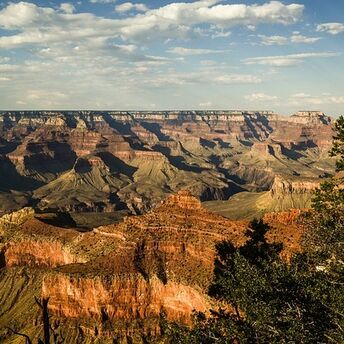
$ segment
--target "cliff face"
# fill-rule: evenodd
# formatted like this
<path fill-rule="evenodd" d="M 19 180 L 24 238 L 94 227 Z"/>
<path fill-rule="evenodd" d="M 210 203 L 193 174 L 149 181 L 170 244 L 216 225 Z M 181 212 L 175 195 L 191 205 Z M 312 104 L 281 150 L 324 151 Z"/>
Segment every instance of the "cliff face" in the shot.
<path fill-rule="evenodd" d="M 192 195 L 189 191 L 183 190 L 176 194 L 169 197 L 161 203 L 161 206 L 163 206 L 167 208 L 170 207 L 173 209 L 174 207 L 178 207 L 182 209 L 196 210 L 201 210 L 202 206 L 200 201 L 194 197 L 192 197 Z"/>
<path fill-rule="evenodd" d="M 112 277 L 112 281 L 104 282 L 98 279 L 68 277 L 68 275 L 58 274 L 45 276 L 42 286 L 42 296 L 50 299 L 49 308 L 56 315 L 73 318 L 97 318 L 100 322 L 104 314 L 110 320 L 114 321 L 120 319 L 124 321 L 132 321 L 140 319 L 158 318 L 164 312 L 169 320 L 189 323 L 192 311 L 206 311 L 209 306 L 205 295 L 188 286 L 172 282 L 162 283 L 157 277 L 147 281 L 138 275 Z"/>
<path fill-rule="evenodd" d="M 291 209 L 303 209 L 310 208 L 312 199 L 314 195 L 314 193 L 320 186 L 321 181 L 316 179 L 304 179 L 306 180 L 290 179 L 277 175 L 274 179 L 271 190 L 258 197 L 256 205 L 259 209 L 265 210 L 265 212 L 282 212 Z"/>
<path fill-rule="evenodd" d="M 264 215 L 263 220 L 264 222 L 268 223 L 271 228 L 267 235 L 267 238 L 270 242 L 281 243 L 283 244 L 283 250 L 281 253 L 282 257 L 289 261 L 295 253 L 301 252 L 301 244 L 302 236 L 304 229 L 300 221 L 300 217 L 303 213 L 303 211 L 294 209 L 286 212 L 276 213 L 269 213 Z"/>
<path fill-rule="evenodd" d="M 193 310 L 205 311 L 218 305 L 206 295 L 213 273 L 216 242 L 230 240 L 236 245 L 242 245 L 246 239 L 244 234 L 248 226 L 247 221 L 232 221 L 212 213 L 203 208 L 199 200 L 192 196 L 191 192 L 185 190 L 171 195 L 161 202 L 151 211 L 141 216 L 128 216 L 120 223 L 96 228 L 89 232 L 81 233 L 69 228 L 60 228 L 48 223 L 49 215 L 30 214 L 21 225 L 5 228 L 4 239 L 5 245 L 2 249 L 6 263 L 4 271 L 10 272 L 23 267 L 34 275 L 41 274 L 40 295 L 49 299 L 50 312 L 70 329 L 68 334 L 70 342 L 87 338 L 106 340 L 116 335 L 135 336 L 150 333 L 159 334 L 161 314 L 165 314 L 168 320 L 189 324 Z M 296 223 L 297 213 L 275 214 L 265 217 L 271 227 L 269 240 L 290 245 L 290 250 L 284 250 L 284 256 L 288 259 L 298 248 L 299 234 Z M 142 341 L 134 339 L 135 344 Z M 0 324 L 3 317 L 0 313 Z M 16 218 L 12 215 L 6 218 Z M 292 226 L 293 232 L 288 231 Z"/>
<path fill-rule="evenodd" d="M 271 112 L 216 111 L 210 112 L 95 112 L 81 111 L 77 112 L 0 112 L 0 211 L 7 212 L 28 204 L 35 204 L 41 209 L 80 211 L 112 211 L 125 206 L 134 214 L 150 210 L 170 193 L 174 193 L 187 188 L 203 201 L 223 200 L 240 191 L 266 191 L 270 189 L 275 175 L 296 176 L 301 181 L 308 178 L 326 177 L 334 171 L 334 163 L 326 156 L 332 140 L 332 120 L 322 113 L 301 112 L 287 118 Z M 79 169 L 81 161 L 87 162 Z"/>
<path fill-rule="evenodd" d="M 0 229 L 1 227 L 12 226 L 16 226 L 20 225 L 30 218 L 35 214 L 35 210 L 32 208 L 27 207 L 18 211 L 11 213 L 3 215 L 0 219 Z"/>
<path fill-rule="evenodd" d="M 86 261 L 85 259 L 72 253 L 66 244 L 66 240 L 72 240 L 72 238 L 77 238 L 77 233 L 50 225 L 42 221 L 44 217 L 40 220 L 35 217 L 38 216 L 32 208 L 24 208 L 19 211 L 4 215 L 0 220 L 0 228 L 4 237 L 3 241 L 2 253 L 4 262 L 2 263 L 7 267 L 23 266 L 36 267 L 52 267 Z"/>
<path fill-rule="evenodd" d="M 274 196 L 290 194 L 301 194 L 312 193 L 320 187 L 321 182 L 313 180 L 310 181 L 306 180 L 300 181 L 296 180 L 288 180 L 284 179 L 280 176 L 276 176 L 273 184 L 271 190 L 271 194 Z"/>
<path fill-rule="evenodd" d="M 20 266 L 43 267 L 52 267 L 84 261 L 72 254 L 58 242 L 44 241 L 25 240 L 11 243 L 5 248 L 5 266 L 8 267 Z"/>

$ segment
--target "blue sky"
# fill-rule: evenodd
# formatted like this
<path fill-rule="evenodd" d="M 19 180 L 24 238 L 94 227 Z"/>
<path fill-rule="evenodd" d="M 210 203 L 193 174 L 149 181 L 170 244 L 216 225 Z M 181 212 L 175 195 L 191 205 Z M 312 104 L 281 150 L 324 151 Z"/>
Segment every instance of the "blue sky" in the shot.
<path fill-rule="evenodd" d="M 170 109 L 259 109 L 274 110 L 283 114 L 290 114 L 298 110 L 320 110 L 335 116 L 344 112 L 344 0 L 252 1 L 225 0 L 175 1 L 161 1 L 84 0 L 80 1 L 0 1 L 0 109 L 128 109 L 147 110 Z"/>

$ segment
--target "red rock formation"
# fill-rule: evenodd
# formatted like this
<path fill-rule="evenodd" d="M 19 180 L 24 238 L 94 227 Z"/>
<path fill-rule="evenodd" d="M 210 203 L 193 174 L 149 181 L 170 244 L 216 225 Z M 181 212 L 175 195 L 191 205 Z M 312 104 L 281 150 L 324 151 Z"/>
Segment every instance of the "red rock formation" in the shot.
<path fill-rule="evenodd" d="M 18 227 L 16 235 L 7 243 L 4 250 L 7 266 L 29 266 L 54 268 L 45 274 L 42 284 L 42 297 L 48 297 L 51 314 L 65 318 L 77 320 L 80 325 L 90 333 L 90 319 L 100 324 L 106 321 L 119 324 L 114 331 L 128 331 L 123 324 L 132 323 L 132 332 L 138 331 L 138 326 L 159 332 L 158 319 L 163 311 L 169 320 L 178 321 L 188 324 L 193 310 L 204 311 L 216 305 L 205 294 L 212 279 L 216 242 L 230 240 L 236 245 L 242 245 L 246 239 L 244 234 L 248 226 L 248 222 L 240 221 L 235 222 L 209 212 L 202 207 L 200 202 L 186 190 L 170 196 L 151 211 L 144 215 L 126 217 L 122 223 L 100 227 L 89 233 L 79 233 L 70 229 L 60 228 L 47 224 L 43 218 L 30 217 Z M 291 255 L 300 249 L 299 243 L 302 230 L 297 223 L 298 210 L 286 213 L 266 215 L 264 219 L 272 227 L 267 239 L 285 244 L 283 256 L 289 259 Z"/>
<path fill-rule="evenodd" d="M 131 127 L 131 131 L 137 135 L 137 136 L 140 140 L 141 141 L 149 145 L 153 145 L 159 142 L 159 140 L 157 136 L 153 133 L 147 130 L 140 125 L 139 124 L 135 124 L 135 125 Z"/>
<path fill-rule="evenodd" d="M 148 281 L 144 280 L 141 275 L 124 275 L 116 277 L 112 277 L 110 281 L 105 282 L 98 278 L 77 278 L 62 274 L 49 275 L 45 276 L 42 287 L 42 297 L 49 297 L 49 308 L 56 315 L 75 318 L 96 318 L 101 319 L 104 313 L 112 320 L 121 320 L 132 321 L 139 319 L 146 319 L 160 316 L 162 312 L 166 313 L 168 319 L 174 321 L 190 322 L 190 316 L 193 310 L 205 311 L 210 307 L 205 295 L 188 286 L 172 282 L 164 284 L 157 278 L 153 278 Z"/>
<path fill-rule="evenodd" d="M 82 129 L 76 129 L 72 130 L 70 140 L 71 147 L 78 157 L 91 154 L 95 152 L 98 145 L 100 145 L 102 141 L 102 137 L 99 133 Z"/>
<path fill-rule="evenodd" d="M 166 199 L 161 203 L 162 207 L 167 207 L 168 209 L 169 205 L 173 210 L 173 208 L 178 207 L 182 209 L 197 210 L 201 210 L 202 208 L 201 202 L 190 193 L 190 191 L 184 190 L 183 190 L 176 194 L 171 196 Z"/>
<path fill-rule="evenodd" d="M 271 228 L 267 235 L 267 237 L 270 242 L 281 243 L 283 244 L 283 250 L 281 254 L 285 259 L 290 260 L 293 255 L 297 253 L 301 252 L 301 242 L 302 236 L 304 229 L 300 221 L 300 217 L 304 212 L 305 210 L 293 209 L 287 212 L 275 213 L 271 213 L 264 215 L 263 220 L 264 222 L 268 223 Z"/>
<path fill-rule="evenodd" d="M 62 265 L 75 263 L 84 261 L 84 260 L 70 253 L 68 249 L 63 247 L 63 245 L 59 242 L 39 240 L 24 240 L 10 243 L 5 249 L 4 258 L 5 256 L 5 266 L 8 267 L 19 266 L 42 267 L 54 267 Z"/>

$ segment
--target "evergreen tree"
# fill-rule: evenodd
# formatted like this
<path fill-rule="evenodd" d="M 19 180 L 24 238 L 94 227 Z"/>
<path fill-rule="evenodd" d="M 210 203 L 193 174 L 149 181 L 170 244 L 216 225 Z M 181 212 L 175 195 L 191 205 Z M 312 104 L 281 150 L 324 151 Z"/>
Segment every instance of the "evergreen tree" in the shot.
<path fill-rule="evenodd" d="M 344 116 L 340 116 L 338 120 L 336 121 L 335 126 L 336 134 L 334 137 L 333 146 L 330 152 L 330 155 L 339 157 L 339 158 L 336 163 L 337 169 L 337 171 L 343 171 L 344 169 Z"/>
<path fill-rule="evenodd" d="M 265 238 L 265 234 L 270 227 L 260 221 L 254 221 L 248 234 L 249 239 L 243 247 L 237 248 L 228 242 L 217 245 L 218 258 L 215 263 L 215 274 L 214 283 L 210 286 L 209 294 L 226 305 L 225 309 L 211 310 L 211 317 L 200 314 L 195 315 L 195 327 L 190 329 L 173 325 L 168 334 L 171 343 L 197 343 L 201 344 L 230 343 L 330 343 L 329 337 L 338 339 L 340 334 L 336 332 L 336 325 L 333 321 L 333 309 L 329 309 L 329 303 L 321 299 L 324 293 L 328 296 L 328 286 L 322 272 L 310 271 L 304 256 L 298 256 L 290 265 L 281 260 L 278 255 L 281 249 L 280 245 L 268 244 Z M 341 295 L 333 293 L 332 297 L 338 301 Z"/>

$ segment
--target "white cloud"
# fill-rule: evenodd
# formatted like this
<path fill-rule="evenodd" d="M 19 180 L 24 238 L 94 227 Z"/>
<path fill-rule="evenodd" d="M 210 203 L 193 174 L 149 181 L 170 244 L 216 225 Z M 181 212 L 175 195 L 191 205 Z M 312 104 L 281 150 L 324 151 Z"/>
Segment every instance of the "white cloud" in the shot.
<path fill-rule="evenodd" d="M 215 25 L 211 27 L 211 37 L 212 39 L 219 38 L 225 38 L 230 36 L 231 35 L 231 31 L 227 31 L 222 28 Z"/>
<path fill-rule="evenodd" d="M 213 66 L 217 64 L 217 62 L 213 60 L 201 60 L 200 63 L 202 66 Z"/>
<path fill-rule="evenodd" d="M 316 30 L 318 32 L 325 32 L 329 33 L 333 35 L 336 35 L 340 33 L 344 32 L 344 24 L 340 23 L 323 23 L 325 24 L 321 24 L 317 25 Z"/>
<path fill-rule="evenodd" d="M 107 19 L 88 13 L 65 14 L 48 7 L 41 7 L 27 2 L 11 3 L 0 11 L 0 28 L 7 30 L 18 30 L 12 35 L 7 35 L 0 37 L 0 48 L 12 48 L 30 44 L 36 44 L 40 45 L 57 42 L 69 42 L 75 40 L 102 37 L 106 39 L 121 38 L 125 40 L 131 39 L 141 41 L 158 37 L 162 39 L 173 38 L 186 38 L 197 33 L 197 25 L 209 24 L 224 28 L 239 25 L 256 25 L 262 23 L 277 23 L 285 25 L 292 24 L 300 20 L 305 6 L 296 4 L 285 5 L 279 1 L 271 1 L 261 5 L 227 4 L 219 4 L 217 0 L 202 0 L 189 3 L 172 3 L 156 9 L 149 10 L 145 13 L 121 19 Z"/>
<path fill-rule="evenodd" d="M 291 96 L 294 98 L 303 98 L 310 97 L 310 95 L 302 92 L 301 93 L 297 93 Z"/>
<path fill-rule="evenodd" d="M 116 6 L 115 10 L 119 13 L 123 13 L 128 12 L 134 10 L 140 12 L 146 12 L 149 10 L 147 6 L 145 4 L 139 3 L 134 4 L 130 2 L 126 2 Z"/>
<path fill-rule="evenodd" d="M 116 3 L 117 0 L 90 0 L 90 3 L 97 4 L 107 4 Z"/>
<path fill-rule="evenodd" d="M 137 46 L 133 44 L 126 44 L 128 45 L 122 44 L 113 44 L 108 46 L 114 48 L 126 53 L 133 53 L 137 50 Z"/>
<path fill-rule="evenodd" d="M 288 43 L 288 38 L 283 36 L 279 36 L 275 35 L 276 36 L 270 36 L 260 35 L 257 37 L 260 37 L 263 45 L 284 45 Z"/>
<path fill-rule="evenodd" d="M 1 73 L 5 73 L 17 71 L 20 69 L 20 66 L 18 65 L 3 63 L 5 64 L 0 64 L 0 71 Z"/>
<path fill-rule="evenodd" d="M 244 96 L 245 99 L 251 102 L 269 101 L 273 101 L 278 99 L 278 97 L 277 96 L 273 96 L 262 93 L 255 93 L 248 95 Z"/>
<path fill-rule="evenodd" d="M 123 36 L 129 38 L 147 38 L 147 33 L 171 37 L 175 36 L 183 38 L 192 32 L 191 27 L 197 25 L 206 24 L 218 26 L 223 28 L 238 25 L 244 25 L 266 23 L 277 23 L 286 25 L 294 23 L 301 19 L 304 6 L 295 4 L 285 5 L 278 1 L 272 1 L 262 5 L 254 5 L 250 6 L 241 4 L 218 4 L 219 0 L 205 0 L 188 3 L 172 3 L 157 9 L 147 11 L 144 15 L 140 15 L 126 20 L 125 25 L 121 30 Z"/>
<path fill-rule="evenodd" d="M 227 52 L 223 50 L 205 49 L 198 49 L 190 48 L 178 47 L 174 47 L 169 49 L 168 48 L 167 52 L 173 54 L 183 56 L 193 56 L 198 55 L 215 54 Z"/>
<path fill-rule="evenodd" d="M 75 12 L 75 10 L 76 10 L 74 5 L 70 3 L 64 3 L 60 4 L 60 10 L 67 14 L 71 14 Z"/>
<path fill-rule="evenodd" d="M 344 104 L 344 96 L 340 96 L 328 94 L 328 93 L 320 95 L 321 96 L 313 96 L 308 94 L 302 93 L 296 93 L 290 97 L 289 101 L 292 105 L 297 106 L 310 105 L 319 106 L 329 104 L 335 104 L 340 105 Z"/>
<path fill-rule="evenodd" d="M 201 69 L 195 72 L 186 72 L 184 73 L 172 71 L 149 76 L 139 82 L 146 87 L 158 88 L 162 88 L 179 86 L 201 84 L 208 85 L 212 84 L 217 85 L 248 84 L 257 84 L 263 82 L 258 76 L 247 74 L 233 74 L 229 73 L 223 74 L 223 72 L 215 70 L 203 70 Z"/>
<path fill-rule="evenodd" d="M 66 94 L 63 93 L 58 91 L 52 92 L 53 91 L 39 90 L 31 90 L 27 92 L 27 99 L 31 100 L 44 99 L 48 98 L 53 99 L 63 99 L 67 98 Z"/>
<path fill-rule="evenodd" d="M 22 95 L 22 99 L 17 100 L 16 103 L 18 105 L 24 105 L 29 106 L 32 104 L 39 104 L 44 107 L 47 108 L 51 107 L 60 106 L 68 99 L 67 95 L 60 91 L 50 91 L 38 89 L 39 90 L 32 90 L 26 91 L 26 93 Z"/>
<path fill-rule="evenodd" d="M 300 34 L 293 34 L 290 39 L 292 43 L 302 43 L 311 44 L 316 42 L 322 39 L 320 38 L 322 37 L 310 37 L 304 36 Z"/>
<path fill-rule="evenodd" d="M 302 35 L 299 33 L 294 33 L 293 35 L 289 37 L 285 36 L 280 36 L 276 35 L 274 36 L 258 35 L 259 38 L 261 38 L 262 44 L 267 46 L 274 45 L 284 45 L 292 43 L 296 43 L 311 44 L 316 42 L 320 40 L 322 38 L 318 37 L 309 37 Z"/>
<path fill-rule="evenodd" d="M 213 82 L 220 84 L 257 84 L 262 82 L 261 78 L 258 77 L 254 75 L 246 74 L 228 74 L 226 75 L 222 75 L 214 78 Z"/>
<path fill-rule="evenodd" d="M 0 57 L 0 64 L 9 62 L 10 60 L 10 58 L 8 57 Z"/>
<path fill-rule="evenodd" d="M 287 55 L 277 56 L 271 56 L 259 57 L 249 58 L 242 61 L 248 65 L 264 65 L 278 67 L 284 67 L 293 66 L 301 63 L 305 60 L 311 58 L 319 58 L 334 57 L 339 55 L 338 53 L 330 52 L 320 52 L 316 53 L 304 53 Z"/>
<path fill-rule="evenodd" d="M 208 102 L 203 102 L 199 103 L 199 107 L 204 108 L 208 108 L 208 109 L 213 105 L 211 101 L 206 101 Z"/>

